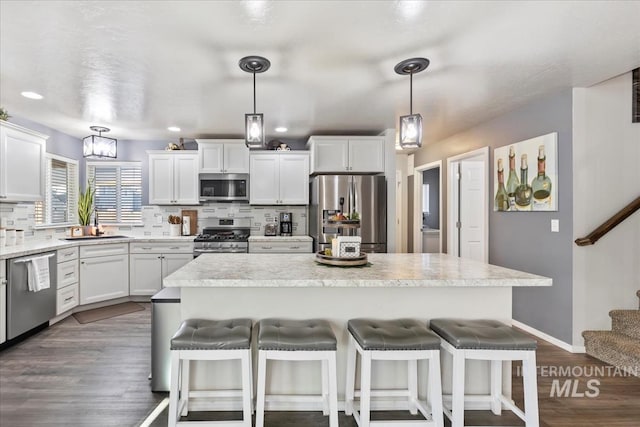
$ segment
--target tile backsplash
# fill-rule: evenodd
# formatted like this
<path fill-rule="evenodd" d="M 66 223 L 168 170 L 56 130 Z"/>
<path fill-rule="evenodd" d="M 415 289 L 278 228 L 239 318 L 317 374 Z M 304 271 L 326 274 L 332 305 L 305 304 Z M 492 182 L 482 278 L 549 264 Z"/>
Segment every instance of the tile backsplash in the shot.
<path fill-rule="evenodd" d="M 151 205 L 142 207 L 142 224 L 138 225 L 116 226 L 104 226 L 105 232 L 112 234 L 124 234 L 134 236 L 169 236 L 169 226 L 167 219 L 169 215 L 180 215 L 182 210 L 198 210 L 198 233 L 201 229 L 203 224 L 207 219 L 220 218 L 232 218 L 247 217 L 251 218 L 251 233 L 255 235 L 264 235 L 264 225 L 273 222 L 278 218 L 280 212 L 291 212 L 293 219 L 293 235 L 308 235 L 308 206 L 251 206 L 246 204 L 230 203 L 211 203 L 200 206 L 161 206 Z M 35 208 L 33 203 L 20 203 L 16 204 L 0 203 L 0 210 L 1 226 L 6 228 L 25 229 L 25 240 L 43 240 L 64 237 L 69 227 L 59 228 L 35 228 Z"/>

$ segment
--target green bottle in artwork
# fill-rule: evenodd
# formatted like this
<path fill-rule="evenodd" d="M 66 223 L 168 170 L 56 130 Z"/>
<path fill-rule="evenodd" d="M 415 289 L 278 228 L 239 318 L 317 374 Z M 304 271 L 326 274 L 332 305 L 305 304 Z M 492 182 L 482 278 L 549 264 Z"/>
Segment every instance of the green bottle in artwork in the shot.
<path fill-rule="evenodd" d="M 533 193 L 533 205 L 532 207 L 534 211 L 538 211 L 551 210 L 551 197 L 552 183 L 550 178 L 546 174 L 546 159 L 544 145 L 540 145 L 538 151 L 538 174 L 532 181 L 531 185 Z"/>
<path fill-rule="evenodd" d="M 509 204 L 508 195 L 504 183 L 504 179 L 503 160 L 500 158 L 497 163 L 498 188 L 496 192 L 495 199 L 495 210 L 500 211 L 507 211 L 509 208 Z"/>
<path fill-rule="evenodd" d="M 515 199 L 516 209 L 519 211 L 530 211 L 532 206 L 531 207 L 532 193 L 532 187 L 528 183 L 528 171 L 527 154 L 522 154 L 521 159 L 521 177 L 520 184 L 517 188 L 515 194 Z"/>
<path fill-rule="evenodd" d="M 515 193 L 520 183 L 517 174 L 515 170 L 515 152 L 513 146 L 509 147 L 509 174 L 506 189 L 508 196 L 509 206 L 509 210 L 516 210 L 515 203 Z"/>

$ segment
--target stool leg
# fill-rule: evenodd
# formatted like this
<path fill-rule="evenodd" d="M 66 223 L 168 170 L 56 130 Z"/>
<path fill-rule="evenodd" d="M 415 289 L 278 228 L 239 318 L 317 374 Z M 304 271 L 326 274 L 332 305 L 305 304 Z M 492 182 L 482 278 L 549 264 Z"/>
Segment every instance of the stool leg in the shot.
<path fill-rule="evenodd" d="M 178 412 L 179 394 L 180 360 L 179 355 L 179 351 L 173 350 L 171 354 L 170 389 L 168 419 L 168 427 L 175 427 L 179 416 Z"/>
<path fill-rule="evenodd" d="M 530 351 L 531 355 L 523 360 L 523 377 L 525 409 L 525 423 L 526 427 L 539 427 L 538 401 L 537 384 L 536 357 L 535 351 Z"/>
<path fill-rule="evenodd" d="M 256 412 L 255 427 L 264 427 L 264 412 L 265 400 L 266 378 L 266 356 L 263 350 L 258 350 L 258 374 L 257 385 L 256 408 Z"/>
<path fill-rule="evenodd" d="M 329 415 L 329 408 L 328 375 L 328 366 L 327 368 L 328 361 L 324 359 L 321 362 L 321 367 L 322 389 L 323 411 L 323 415 L 325 416 Z"/>
<path fill-rule="evenodd" d="M 491 409 L 492 413 L 496 415 L 501 415 L 501 402 L 500 397 L 502 393 L 502 361 L 498 360 L 491 360 L 491 366 L 490 370 L 491 380 Z"/>
<path fill-rule="evenodd" d="M 417 360 L 408 360 L 408 392 L 409 390 L 408 404 L 409 410 L 412 415 L 417 415 L 417 405 L 416 405 L 418 398 L 418 377 Z"/>
<path fill-rule="evenodd" d="M 353 338 L 349 332 L 348 343 L 346 374 L 345 391 L 345 415 L 351 416 L 353 412 L 353 408 L 355 385 L 355 381 L 356 359 L 357 355 L 355 346 L 353 342 Z"/>
<path fill-rule="evenodd" d="M 252 406 L 251 391 L 252 387 L 251 378 L 251 370 L 252 368 L 250 360 L 250 350 L 246 350 L 241 357 L 242 384 L 243 408 L 243 427 L 251 427 L 252 423 Z"/>
<path fill-rule="evenodd" d="M 249 352 L 249 367 L 250 365 L 249 374 L 249 378 L 250 390 L 249 388 L 251 403 L 251 414 L 255 413 L 254 408 L 255 410 L 254 398 L 253 383 L 254 385 L 253 378 L 253 371 L 252 354 L 250 349 Z"/>
<path fill-rule="evenodd" d="M 465 359 L 463 350 L 453 350 L 453 363 L 452 367 L 453 371 L 452 388 L 452 408 L 451 427 L 464 427 L 464 393 L 465 371 Z"/>
<path fill-rule="evenodd" d="M 330 427 L 339 427 L 338 416 L 338 409 L 337 386 L 336 352 L 334 350 L 329 357 L 328 364 L 328 368 L 329 396 L 329 412 L 330 416 L 329 423 Z"/>
<path fill-rule="evenodd" d="M 443 427 L 444 425 L 441 383 L 441 379 L 440 356 L 439 351 L 433 351 L 433 355 L 428 362 L 429 366 L 428 385 L 429 404 L 431 408 L 432 413 L 431 415 L 436 427 Z"/>
<path fill-rule="evenodd" d="M 359 427 L 370 427 L 370 417 L 371 387 L 371 356 L 369 352 L 363 351 L 361 358 L 361 376 L 360 399 L 360 418 L 361 422 Z"/>
<path fill-rule="evenodd" d="M 181 388 L 181 399 L 185 402 L 182 409 L 181 416 L 185 416 L 188 414 L 189 400 L 189 396 L 190 366 L 190 359 L 183 359 L 181 365 L 182 365 L 181 380 L 182 383 Z"/>

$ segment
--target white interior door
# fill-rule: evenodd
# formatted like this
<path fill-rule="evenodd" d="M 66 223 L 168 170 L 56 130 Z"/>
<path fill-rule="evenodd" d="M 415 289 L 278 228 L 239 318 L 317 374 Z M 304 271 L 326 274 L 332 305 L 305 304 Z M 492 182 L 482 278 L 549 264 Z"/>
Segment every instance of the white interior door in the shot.
<path fill-rule="evenodd" d="M 484 161 L 472 160 L 462 160 L 460 163 L 460 191 L 459 195 L 460 199 L 460 225 L 459 232 L 460 252 L 460 257 L 481 261 L 486 259 L 484 238 L 485 234 L 485 216 L 484 203 L 486 196 L 484 192 L 486 176 Z"/>
<path fill-rule="evenodd" d="M 489 159 L 489 151 L 488 146 L 480 149 L 449 158 L 447 160 L 448 183 L 447 188 L 447 252 L 453 255 L 485 262 L 488 262 L 488 220 L 489 198 L 488 180 L 487 176 Z"/>

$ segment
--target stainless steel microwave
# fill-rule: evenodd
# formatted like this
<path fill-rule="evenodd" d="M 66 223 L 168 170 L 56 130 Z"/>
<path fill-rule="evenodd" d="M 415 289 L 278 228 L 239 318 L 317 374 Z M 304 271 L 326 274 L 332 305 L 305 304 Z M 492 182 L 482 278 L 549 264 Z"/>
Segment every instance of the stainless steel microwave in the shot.
<path fill-rule="evenodd" d="M 199 197 L 200 201 L 234 201 L 249 202 L 249 174 L 199 174 Z"/>

